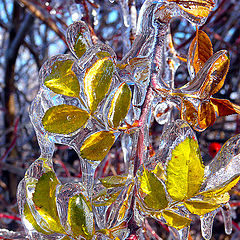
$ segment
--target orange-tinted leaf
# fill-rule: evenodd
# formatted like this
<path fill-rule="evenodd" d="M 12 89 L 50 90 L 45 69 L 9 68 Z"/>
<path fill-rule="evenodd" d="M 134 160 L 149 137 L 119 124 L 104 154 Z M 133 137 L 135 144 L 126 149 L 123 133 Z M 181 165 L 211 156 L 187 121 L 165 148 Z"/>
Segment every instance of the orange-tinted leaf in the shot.
<path fill-rule="evenodd" d="M 219 116 L 225 116 L 235 114 L 240 114 L 240 106 L 230 102 L 230 101 L 225 99 L 221 99 L 211 98 L 210 100 L 212 103 L 214 108 L 218 115 Z"/>
<path fill-rule="evenodd" d="M 167 0 L 170 2 L 175 2 L 181 9 L 190 14 L 194 16 L 199 18 L 203 18 L 207 17 L 215 5 L 213 0 L 190 0 L 192 1 L 186 0 Z"/>
<path fill-rule="evenodd" d="M 43 124 L 45 130 L 49 132 L 61 134 L 68 134 L 73 132 L 77 130 L 83 126 L 87 121 L 89 119 L 89 115 L 86 111 L 79 108 L 75 106 L 63 104 L 62 105 L 54 106 L 47 110 L 42 120 L 42 124 Z"/>
<path fill-rule="evenodd" d="M 130 106 L 131 96 L 131 91 L 127 84 L 126 83 L 122 83 L 119 87 L 115 93 L 113 97 L 108 115 L 108 122 L 111 127 L 116 128 L 118 127 L 126 116 Z"/>
<path fill-rule="evenodd" d="M 200 93 L 199 93 L 202 98 L 207 98 L 211 96 L 220 90 L 224 83 L 229 67 L 230 61 L 227 51 L 223 50 L 222 50 L 213 55 L 212 58 L 209 59 L 210 67 L 205 78 L 204 84 L 202 85 Z"/>
<path fill-rule="evenodd" d="M 192 78 L 196 76 L 197 72 L 201 69 L 206 61 L 212 56 L 213 52 L 211 41 L 206 33 L 200 30 L 196 32 L 196 36 L 195 37 L 190 45 L 188 55 L 188 67 L 190 72 L 192 76 Z"/>
<path fill-rule="evenodd" d="M 198 72 L 194 79 L 193 79 L 188 83 L 182 87 L 178 89 L 175 89 L 175 93 L 176 95 L 181 94 L 189 95 L 194 95 L 202 99 L 207 99 L 220 90 L 224 83 L 229 66 L 230 61 L 226 50 L 221 50 L 223 51 L 219 51 L 210 57 L 204 65 Z"/>
<path fill-rule="evenodd" d="M 204 101 L 199 105 L 198 112 L 198 123 L 200 127 L 200 128 L 205 129 L 210 126 L 215 122 L 216 118 L 216 116 L 214 108 L 210 101 Z"/>
<path fill-rule="evenodd" d="M 196 109 L 192 103 L 189 101 L 184 99 L 182 100 L 181 113 L 181 118 L 189 123 L 190 125 L 195 126 L 197 122 L 197 120 L 198 114 Z"/>
<path fill-rule="evenodd" d="M 115 140 L 115 137 L 112 131 L 100 131 L 95 133 L 94 133 L 87 138 L 83 143 L 80 150 L 81 157 L 92 161 L 99 161 L 103 160 L 112 146 Z"/>

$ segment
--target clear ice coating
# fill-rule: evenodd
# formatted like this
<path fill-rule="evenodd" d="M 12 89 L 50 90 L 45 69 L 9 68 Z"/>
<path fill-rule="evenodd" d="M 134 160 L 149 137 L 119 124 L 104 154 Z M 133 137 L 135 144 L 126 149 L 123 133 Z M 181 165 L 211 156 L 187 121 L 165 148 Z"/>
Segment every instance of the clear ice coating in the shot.
<path fill-rule="evenodd" d="M 177 52 L 174 48 L 170 30 L 171 19 L 181 16 L 197 26 L 203 25 L 214 5 L 214 0 L 177 1 L 173 0 L 145 0 L 137 18 L 135 1 L 120 0 L 124 25 L 126 50 L 130 42 L 129 38 L 130 29 L 136 35 L 131 47 L 119 61 L 114 50 L 106 44 L 93 41 L 89 28 L 83 21 L 78 21 L 69 26 L 65 37 L 72 55 L 63 54 L 52 57 L 44 63 L 39 73 L 40 89 L 30 108 L 30 118 L 35 129 L 42 155 L 30 166 L 18 187 L 18 205 L 23 224 L 30 239 L 105 239 L 146 239 L 152 234 L 157 239 L 161 239 L 151 228 L 146 219 L 151 218 L 168 225 L 172 238 L 184 240 L 188 238 L 192 214 L 200 215 L 202 235 L 205 239 L 210 239 L 212 234 L 212 226 L 215 215 L 221 209 L 227 234 L 231 234 L 232 228 L 228 191 L 239 181 L 240 147 L 238 135 L 227 141 L 218 154 L 208 166 L 203 166 L 196 135 L 191 127 L 198 131 L 202 131 L 213 122 L 207 122 L 204 112 L 210 112 L 214 121 L 217 100 L 210 97 L 221 88 L 228 68 L 229 62 L 225 51 L 220 51 L 209 58 L 198 72 L 195 65 L 189 66 L 190 82 L 180 88 L 174 88 L 175 73 L 181 62 Z M 78 155 L 81 163 L 82 178 L 78 182 L 69 180 L 65 185 L 58 179 L 54 171 L 52 160 L 56 143 L 72 147 Z M 108 153 L 116 141 L 120 142 L 124 160 L 125 170 L 123 175 L 105 176 L 103 169 L 99 164 L 107 162 Z M 153 150 L 149 129 L 154 118 L 159 125 L 164 125 L 155 154 Z M 81 19 L 81 12 L 77 12 L 76 4 L 71 7 L 72 17 Z M 180 109 L 181 119 L 175 119 L 174 108 Z M 219 109 L 216 115 L 222 115 Z M 98 166 L 100 170 L 95 171 Z"/>
<path fill-rule="evenodd" d="M 209 213 L 208 213 L 203 216 L 200 218 L 201 222 L 201 230 L 203 238 L 207 240 L 210 240 L 212 236 L 212 231 L 213 223 L 215 216 L 217 212 L 218 211 L 214 211 Z"/>

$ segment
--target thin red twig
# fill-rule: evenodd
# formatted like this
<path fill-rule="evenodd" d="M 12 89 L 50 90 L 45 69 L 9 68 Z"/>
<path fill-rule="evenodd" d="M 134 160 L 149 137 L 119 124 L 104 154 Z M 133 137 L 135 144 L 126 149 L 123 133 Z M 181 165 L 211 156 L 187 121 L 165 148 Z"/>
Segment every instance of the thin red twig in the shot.
<path fill-rule="evenodd" d="M 4 213 L 0 213 L 0 218 L 13 219 L 11 220 L 21 221 L 21 218 L 11 215 Z"/>

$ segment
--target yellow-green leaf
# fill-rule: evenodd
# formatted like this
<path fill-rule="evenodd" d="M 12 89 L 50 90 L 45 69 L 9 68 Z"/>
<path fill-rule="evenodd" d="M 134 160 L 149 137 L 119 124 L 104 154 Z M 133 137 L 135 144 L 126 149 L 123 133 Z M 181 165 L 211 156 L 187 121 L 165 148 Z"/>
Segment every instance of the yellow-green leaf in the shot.
<path fill-rule="evenodd" d="M 144 199 L 143 200 L 143 201 L 148 208 L 152 208 L 156 210 L 158 210 L 166 208 L 168 204 L 165 191 L 162 183 L 155 175 L 144 168 L 142 175 L 139 177 L 140 187 L 140 193 Z"/>
<path fill-rule="evenodd" d="M 65 237 L 61 238 L 61 240 L 71 240 L 73 239 L 67 236 L 63 236 Z"/>
<path fill-rule="evenodd" d="M 220 186 L 216 188 L 211 189 L 206 191 L 200 192 L 200 194 L 206 197 L 213 197 L 219 195 L 221 195 L 229 191 L 237 184 L 240 179 L 240 176 L 238 175 L 236 176 L 235 176 L 231 179 Z"/>
<path fill-rule="evenodd" d="M 45 220 L 49 226 L 49 229 L 57 233 L 65 233 L 65 232 L 60 222 L 60 221 L 57 210 L 56 201 L 56 188 L 59 183 L 58 179 L 56 177 L 54 172 L 53 171 L 49 171 L 49 172 L 44 173 L 40 178 L 36 184 L 35 191 L 33 195 L 33 202 L 37 211 Z"/>
<path fill-rule="evenodd" d="M 75 45 L 73 47 L 78 58 L 81 58 L 84 53 L 85 53 L 87 48 L 89 44 L 86 40 L 82 35 L 80 32 L 78 36 L 76 39 Z"/>
<path fill-rule="evenodd" d="M 165 171 L 163 166 L 161 162 L 159 162 L 156 166 L 152 172 L 160 179 L 164 180 L 164 181 L 166 180 Z"/>
<path fill-rule="evenodd" d="M 203 201 L 205 201 L 217 204 L 224 204 L 228 202 L 230 198 L 230 197 L 229 193 L 225 192 L 225 193 L 221 195 L 217 195 L 212 197 L 205 197 L 204 195 Z"/>
<path fill-rule="evenodd" d="M 66 37 L 67 42 L 71 51 L 79 58 L 85 53 L 87 49 L 89 49 L 92 44 L 90 33 L 89 29 L 86 23 L 82 21 L 76 21 L 68 27 Z"/>
<path fill-rule="evenodd" d="M 193 200 L 189 201 L 185 201 L 184 204 L 187 209 L 193 214 L 200 215 L 198 216 L 205 215 L 207 213 L 211 212 L 216 209 L 220 207 L 220 204 L 218 204 L 210 202 L 198 200 Z"/>
<path fill-rule="evenodd" d="M 57 61 L 53 64 L 51 73 L 45 78 L 44 82 L 45 86 L 52 90 L 54 92 L 58 94 L 61 94 L 72 97 L 79 97 L 80 87 L 79 82 L 76 75 L 75 74 L 71 69 L 74 62 L 71 60 L 67 60 L 63 61 Z"/>
<path fill-rule="evenodd" d="M 108 57 L 105 57 L 105 58 L 97 60 L 90 69 L 87 70 L 84 79 L 84 89 L 85 93 L 91 113 L 92 113 L 96 110 L 99 103 L 101 102 L 108 92 L 112 81 L 112 77 L 115 69 L 115 65 L 114 65 L 112 60 Z"/>
<path fill-rule="evenodd" d="M 25 203 L 24 208 L 23 214 L 24 212 L 24 217 L 32 226 L 36 231 L 42 233 L 46 235 L 52 234 L 53 233 L 52 231 L 48 231 L 48 232 L 43 229 L 43 228 L 39 226 L 32 213 L 27 203 Z"/>
<path fill-rule="evenodd" d="M 91 204 L 90 203 L 82 194 L 79 194 L 74 196 L 69 199 L 68 210 L 68 222 L 74 235 L 74 236 L 78 237 L 80 236 L 85 238 L 86 239 L 92 239 L 95 230 L 94 227 L 94 222 Z"/>
<path fill-rule="evenodd" d="M 119 87 L 115 93 L 113 97 L 108 115 L 108 120 L 109 126 L 114 127 L 112 128 L 117 128 L 121 123 L 126 116 L 128 112 L 130 106 L 131 96 L 131 91 L 129 87 L 126 83 L 122 83 Z"/>
<path fill-rule="evenodd" d="M 189 137 L 188 137 L 183 141 L 181 142 L 173 149 L 171 158 L 168 163 L 167 168 L 167 177 L 166 186 L 169 194 L 173 200 L 180 201 L 187 199 L 195 195 L 199 190 L 203 180 L 204 176 L 204 166 L 202 163 L 199 147 L 197 141 Z"/>
<path fill-rule="evenodd" d="M 113 144 L 115 140 L 115 137 L 112 131 L 99 131 L 89 136 L 83 143 L 80 150 L 81 157 L 92 161 L 99 161 L 103 160 L 109 151 Z"/>
<path fill-rule="evenodd" d="M 118 212 L 119 213 L 118 216 L 118 220 L 123 220 L 125 217 L 126 213 L 129 208 L 130 203 L 131 199 L 131 196 L 132 190 L 134 186 L 134 185 L 132 182 L 128 187 L 128 188 L 124 197 L 124 199 L 122 203 L 121 201 L 121 206 Z"/>
<path fill-rule="evenodd" d="M 89 115 L 86 111 L 79 108 L 75 106 L 63 104 L 62 105 L 54 106 L 47 110 L 42 120 L 42 123 L 45 129 L 49 132 L 61 134 L 68 134 L 73 132 L 77 130 L 83 126 L 87 121 L 89 119 Z"/>
<path fill-rule="evenodd" d="M 115 202 L 117 198 L 122 190 L 122 188 L 112 191 L 107 191 L 106 187 L 105 189 L 101 190 L 97 195 L 93 196 L 92 200 L 92 204 L 95 206 L 108 206 Z"/>
<path fill-rule="evenodd" d="M 96 54 L 98 58 L 111 57 L 110 53 L 106 51 L 99 51 L 101 52 L 97 52 Z"/>
<path fill-rule="evenodd" d="M 191 221 L 191 219 L 180 215 L 170 210 L 163 210 L 162 215 L 166 221 L 166 224 L 169 226 L 176 228 L 177 230 L 181 229 L 190 225 Z"/>
<path fill-rule="evenodd" d="M 124 186 L 126 182 L 127 178 L 127 176 L 122 175 L 119 175 L 115 176 L 109 176 L 102 178 L 99 179 L 103 185 L 103 186 L 107 188 L 111 188 L 115 187 Z"/>

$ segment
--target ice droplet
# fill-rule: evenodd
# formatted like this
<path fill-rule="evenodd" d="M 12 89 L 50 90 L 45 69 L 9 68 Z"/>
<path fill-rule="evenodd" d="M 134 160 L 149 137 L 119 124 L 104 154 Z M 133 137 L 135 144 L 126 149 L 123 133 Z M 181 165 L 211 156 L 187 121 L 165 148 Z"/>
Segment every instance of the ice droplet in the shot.
<path fill-rule="evenodd" d="M 222 207 L 221 210 L 224 221 L 225 230 L 226 234 L 230 235 L 232 232 L 232 222 L 231 211 L 231 207 L 229 203 L 228 203 Z"/>
<path fill-rule="evenodd" d="M 166 124 L 164 123 L 170 122 L 171 108 L 166 102 L 161 102 L 163 103 L 159 103 L 155 108 L 154 113 L 155 120 L 161 125 Z"/>
<path fill-rule="evenodd" d="M 169 229 L 172 235 L 173 239 L 178 240 L 187 240 L 188 238 L 190 227 L 186 227 L 179 230 L 176 229 L 172 227 L 169 227 Z"/>
<path fill-rule="evenodd" d="M 217 212 L 217 210 L 216 210 L 214 211 L 213 211 L 204 215 L 205 216 L 200 217 L 201 223 L 201 230 L 203 238 L 207 240 L 210 240 L 212 235 L 212 230 L 214 218 Z"/>

